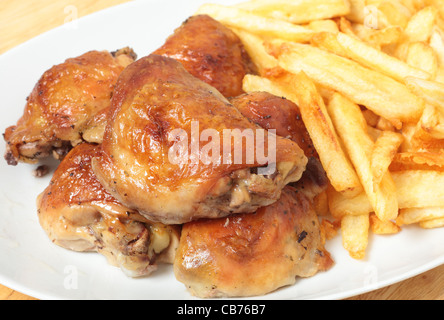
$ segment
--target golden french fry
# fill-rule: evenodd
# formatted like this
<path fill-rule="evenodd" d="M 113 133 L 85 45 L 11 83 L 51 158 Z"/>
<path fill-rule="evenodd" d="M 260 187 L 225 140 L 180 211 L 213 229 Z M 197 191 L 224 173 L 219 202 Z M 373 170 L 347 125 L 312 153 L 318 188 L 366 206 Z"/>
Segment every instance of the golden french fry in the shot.
<path fill-rule="evenodd" d="M 205 4 L 201 6 L 196 14 L 206 14 L 226 25 L 230 27 L 241 29 L 266 37 L 267 36 L 297 42 L 306 42 L 310 40 L 314 32 L 307 28 L 284 21 L 272 18 L 257 15 L 248 11 L 232 7 L 215 4 Z"/>
<path fill-rule="evenodd" d="M 434 81 L 420 79 L 412 77 L 407 77 L 405 80 L 406 85 L 412 92 L 416 94 L 422 98 L 428 103 L 434 106 L 440 110 L 440 112 L 444 113 L 444 84 Z"/>
<path fill-rule="evenodd" d="M 362 187 L 354 169 L 343 150 L 339 139 L 330 118 L 323 100 L 314 83 L 303 73 L 293 75 L 289 75 L 285 82 L 278 79 L 274 81 L 287 93 L 282 95 L 293 101 L 296 100 L 301 112 L 302 118 L 318 153 L 322 164 L 331 183 L 337 190 L 351 196 L 358 194 L 362 191 Z"/>
<path fill-rule="evenodd" d="M 371 157 L 371 167 L 373 175 L 373 184 L 380 184 L 384 176 L 387 172 L 391 163 L 403 141 L 403 137 L 401 134 L 389 131 L 383 131 L 376 141 L 374 145 L 373 151 Z"/>
<path fill-rule="evenodd" d="M 357 40 L 360 40 L 358 36 L 356 35 L 352 26 L 352 23 L 344 17 L 340 17 L 338 20 L 338 24 L 340 32 L 349 36 Z"/>
<path fill-rule="evenodd" d="M 335 21 L 329 19 L 327 20 L 319 20 L 311 21 L 307 26 L 307 27 L 315 32 L 328 32 L 335 33 L 339 32 L 339 29 Z"/>
<path fill-rule="evenodd" d="M 348 0 L 275 0 L 271 1 L 267 0 L 255 0 L 236 5 L 236 7 L 245 10 L 247 10 L 259 15 L 267 16 L 297 24 L 302 24 L 317 20 L 328 19 L 348 14 L 350 11 L 350 6 Z"/>
<path fill-rule="evenodd" d="M 404 225 L 416 224 L 420 222 L 425 221 L 444 218 L 444 207 L 426 207 L 424 208 L 409 208 L 400 210 L 400 214 L 396 220 L 396 223 L 401 226 Z"/>
<path fill-rule="evenodd" d="M 362 185 L 376 215 L 383 221 L 391 220 L 397 217 L 398 213 L 398 204 L 395 185 L 390 173 L 385 169 L 382 178 L 377 178 L 381 181 L 375 181 L 375 178 L 372 166 L 372 156 L 374 144 L 367 132 L 367 124 L 359 106 L 349 100 L 340 94 L 335 94 L 328 105 L 328 111 L 340 137 L 355 168 Z"/>
<path fill-rule="evenodd" d="M 440 140 L 444 139 L 444 114 L 438 110 L 439 109 L 430 105 L 427 105 L 422 116 L 418 125 L 421 129 L 423 131 L 430 137 L 421 142 L 431 142 L 427 141 L 432 139 L 436 140 Z M 427 149 L 430 147 L 424 144 L 423 148 Z M 415 136 L 412 137 L 416 138 Z"/>
<path fill-rule="evenodd" d="M 372 232 L 372 233 L 380 235 L 395 234 L 400 232 L 402 228 L 392 221 L 381 221 L 374 213 L 370 214 L 370 228 Z"/>
<path fill-rule="evenodd" d="M 429 42 L 430 47 L 434 50 L 438 59 L 438 62 L 441 66 L 444 65 L 444 41 L 443 36 L 438 28 L 435 28 L 432 33 Z"/>
<path fill-rule="evenodd" d="M 392 176 L 396 186 L 399 206 L 402 209 L 408 208 L 433 207 L 437 207 L 444 206 L 444 172 L 431 170 L 408 170 L 406 171 L 392 172 Z"/>
<path fill-rule="evenodd" d="M 402 152 L 395 155 L 393 160 L 390 165 L 389 170 L 393 172 L 397 171 L 414 170 L 427 170 L 444 171 L 444 154 L 440 153 L 429 152 L 425 151 L 426 152 Z"/>
<path fill-rule="evenodd" d="M 384 74 L 398 81 L 404 81 L 405 78 L 410 76 L 422 79 L 431 79 L 431 74 L 414 67 L 381 51 L 374 48 L 362 41 L 361 41 L 342 33 L 333 34 L 324 32 L 315 35 L 312 40 L 312 43 L 318 47 L 325 49 L 333 53 L 337 54 L 355 61 L 362 65 Z"/>
<path fill-rule="evenodd" d="M 342 218 L 341 223 L 341 231 L 343 247 L 347 250 L 352 258 L 359 260 L 363 259 L 365 257 L 368 244 L 369 228 L 370 223 L 368 213 L 363 215 L 347 215 Z"/>
<path fill-rule="evenodd" d="M 350 12 L 344 16 L 350 21 L 362 24 L 364 24 L 365 20 L 368 15 L 366 11 L 366 0 L 349 0 L 350 4 Z"/>
<path fill-rule="evenodd" d="M 431 229 L 444 227 L 444 218 L 441 218 L 437 219 L 429 220 L 425 221 L 421 221 L 419 224 L 420 227 L 426 229 Z"/>
<path fill-rule="evenodd" d="M 363 41 L 369 45 L 381 51 L 381 47 L 384 46 L 395 44 L 400 40 L 403 34 L 403 29 L 398 26 L 391 26 L 383 29 L 377 30 L 368 27 L 362 24 L 355 24 L 351 27 L 353 27 L 354 33 Z"/>
<path fill-rule="evenodd" d="M 330 214 L 336 219 L 342 219 L 343 216 L 350 215 L 362 215 L 371 213 L 373 210 L 372 206 L 371 206 L 367 196 L 364 192 L 352 198 L 346 196 L 342 193 L 337 191 L 330 185 L 327 190 L 327 196 L 329 207 Z"/>
<path fill-rule="evenodd" d="M 404 6 L 400 3 L 395 1 L 383 1 L 376 6 L 380 12 L 387 18 L 388 25 L 393 26 L 399 26 L 405 28 L 409 22 L 411 16 L 411 12 Z"/>
<path fill-rule="evenodd" d="M 444 172 L 429 170 L 406 170 L 393 172 L 391 174 L 396 186 L 396 194 L 400 209 L 432 207 L 444 207 Z M 348 198 L 332 189 L 328 189 L 328 198 L 330 211 L 333 217 L 340 218 L 345 215 L 358 215 L 374 211 L 365 193 L 363 193 L 353 198 Z"/>
<path fill-rule="evenodd" d="M 405 29 L 405 35 L 408 42 L 415 42 L 422 41 L 427 42 L 432 34 L 438 12 L 436 8 L 432 6 L 428 6 L 416 13 L 409 21 Z"/>
<path fill-rule="evenodd" d="M 412 67 L 425 72 L 430 75 L 430 79 L 435 79 L 438 73 L 439 64 L 437 55 L 433 49 L 427 44 L 423 42 L 411 42 L 408 47 L 406 59 L 406 63 Z"/>
<path fill-rule="evenodd" d="M 292 43 L 271 43 L 271 54 L 276 55 L 282 68 L 292 73 L 304 72 L 315 82 L 339 92 L 354 102 L 363 106 L 390 121 L 395 127 L 400 128 L 402 122 L 412 123 L 419 121 L 425 105 L 424 101 L 409 91 L 406 86 L 381 73 L 365 68 L 356 62 L 308 45 Z"/>
<path fill-rule="evenodd" d="M 444 115 L 433 106 L 427 105 L 419 122 L 413 128 L 409 127 L 403 128 L 403 133 L 406 138 L 406 142 L 402 149 L 403 152 L 432 152 L 436 154 L 441 154 L 444 149 Z"/>
<path fill-rule="evenodd" d="M 278 66 L 277 60 L 266 51 L 264 44 L 264 40 L 259 36 L 249 32 L 243 30 L 237 29 L 232 29 L 238 36 L 241 40 L 247 52 L 251 58 L 255 66 L 257 66 L 259 73 L 261 74 L 265 72 L 265 70 L 274 68 Z"/>
<path fill-rule="evenodd" d="M 262 91 L 267 92 L 273 94 L 277 96 L 285 97 L 290 100 L 297 104 L 296 98 L 293 96 L 284 96 L 288 93 L 275 82 L 267 78 L 254 75 L 246 75 L 243 80 L 243 90 L 248 93 L 253 92 Z"/>
<path fill-rule="evenodd" d="M 367 128 L 367 132 L 369 136 L 372 140 L 374 142 L 376 142 L 379 137 L 382 133 L 383 131 L 380 130 L 371 126 L 368 126 Z"/>

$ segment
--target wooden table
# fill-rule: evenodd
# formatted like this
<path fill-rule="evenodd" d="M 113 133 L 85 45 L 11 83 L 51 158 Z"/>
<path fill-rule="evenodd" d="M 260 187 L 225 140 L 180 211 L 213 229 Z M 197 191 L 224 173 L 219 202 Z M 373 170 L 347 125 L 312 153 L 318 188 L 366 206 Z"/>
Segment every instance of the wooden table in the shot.
<path fill-rule="evenodd" d="M 0 0 L 0 54 L 42 33 L 65 23 L 73 13 L 72 8 L 75 7 L 78 17 L 80 17 L 117 4 L 128 2 L 128 0 L 35 0 Z M 365 294 L 351 298 L 355 300 L 379 300 L 383 299 L 400 300 L 444 300 L 444 265 L 440 267 L 400 283 Z M 0 285 L 0 300 L 35 300 L 33 298 Z"/>

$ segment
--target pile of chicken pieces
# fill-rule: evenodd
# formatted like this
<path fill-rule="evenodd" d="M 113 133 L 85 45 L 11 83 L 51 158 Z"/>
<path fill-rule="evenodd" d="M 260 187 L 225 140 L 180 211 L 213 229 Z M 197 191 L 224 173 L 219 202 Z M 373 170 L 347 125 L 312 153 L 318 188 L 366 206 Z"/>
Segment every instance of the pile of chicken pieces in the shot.
<path fill-rule="evenodd" d="M 325 248 L 313 199 L 327 188 L 327 179 L 300 115 L 298 106 L 291 101 L 263 92 L 246 93 L 241 89 L 244 75 L 255 73 L 255 67 L 236 34 L 220 23 L 206 15 L 189 17 L 166 41 L 162 47 L 139 60 L 131 48 L 125 48 L 112 52 L 91 51 L 53 67 L 44 73 L 27 99 L 24 113 L 15 126 L 7 128 L 4 135 L 7 146 L 5 157 L 8 164 L 31 163 L 53 156 L 60 161 L 48 187 L 39 196 L 37 201 L 39 222 L 52 242 L 67 249 L 78 251 L 96 251 L 104 255 L 110 264 L 118 266 L 130 277 L 149 276 L 162 263 L 173 264 L 176 279 L 184 284 L 191 294 L 203 298 L 252 296 L 263 295 L 282 287 L 294 284 L 297 277 L 309 277 L 332 268 L 333 260 Z M 276 172 L 269 175 L 260 175 L 257 170 L 264 165 L 257 162 L 247 164 L 190 162 L 175 164 L 168 161 L 168 151 L 172 144 L 171 136 L 176 128 L 191 133 L 193 120 L 199 122 L 199 130 L 250 129 L 276 130 Z"/>

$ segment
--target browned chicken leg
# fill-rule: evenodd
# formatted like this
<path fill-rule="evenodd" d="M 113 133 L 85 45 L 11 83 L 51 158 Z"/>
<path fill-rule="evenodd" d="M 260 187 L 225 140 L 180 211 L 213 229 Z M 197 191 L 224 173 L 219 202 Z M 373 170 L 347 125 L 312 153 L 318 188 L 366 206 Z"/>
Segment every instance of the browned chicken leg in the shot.
<path fill-rule="evenodd" d="M 39 159 L 50 156 L 53 152 L 56 157 L 62 157 L 73 146 L 83 141 L 85 137 L 84 132 L 92 128 L 87 124 L 97 113 L 110 106 L 110 101 L 114 87 L 118 77 L 125 67 L 135 60 L 135 55 L 131 49 L 126 48 L 113 53 L 93 51 L 84 54 L 78 57 L 67 60 L 63 63 L 55 66 L 45 72 L 36 85 L 28 98 L 23 116 L 18 120 L 17 124 L 6 129 L 4 136 L 7 143 L 7 151 L 5 157 L 9 165 L 16 165 L 19 161 L 28 162 L 35 162 Z M 94 132 L 89 132 L 90 137 Z"/>
<path fill-rule="evenodd" d="M 245 116 L 266 129 L 275 129 L 278 135 L 285 136 L 299 143 L 309 160 L 306 170 L 300 180 L 285 188 L 279 201 L 265 208 L 261 208 L 255 213 L 234 215 L 224 219 L 202 220 L 184 224 L 179 248 L 177 252 L 174 268 L 177 279 L 185 284 L 192 294 L 201 297 L 230 297 L 260 295 L 268 293 L 278 288 L 295 283 L 295 277 L 310 277 L 321 271 L 328 270 L 334 263 L 322 242 L 319 221 L 313 205 L 314 198 L 326 189 L 328 181 L 310 137 L 300 116 L 299 108 L 292 102 L 265 92 L 254 92 L 231 99 L 231 103 Z"/>
<path fill-rule="evenodd" d="M 127 67 L 117 83 L 112 102 L 110 117 L 102 145 L 103 154 L 93 160 L 93 169 L 105 188 L 123 204 L 138 211 L 149 219 L 166 223 L 178 224 L 201 218 L 214 218 L 242 212 L 252 212 L 262 206 L 271 204 L 279 198 L 281 190 L 289 183 L 298 181 L 305 169 L 307 158 L 297 144 L 288 139 L 271 135 L 275 140 L 275 148 L 269 144 L 255 144 L 252 149 L 247 149 L 245 142 L 239 146 L 230 135 L 228 142 L 221 142 L 225 129 L 254 134 L 264 130 L 247 119 L 222 96 L 217 90 L 189 74 L 180 63 L 173 59 L 157 55 L 152 55 L 141 59 Z M 215 144 L 221 141 L 219 151 L 209 152 L 205 148 L 207 144 L 192 142 L 196 133 L 201 138 L 204 131 L 212 134 Z M 275 153 L 277 159 L 260 162 L 257 157 L 248 163 L 247 156 L 255 153 L 265 155 Z M 170 161 L 171 151 L 178 145 L 182 146 L 179 156 L 185 153 L 188 157 L 179 157 L 183 162 Z M 274 164 L 277 170 L 268 175 L 258 174 L 258 168 Z M 240 163 L 236 163 L 233 156 L 240 151 L 242 157 Z M 205 162 L 202 157 L 211 153 L 214 161 Z"/>
<path fill-rule="evenodd" d="M 255 68 L 242 43 L 236 34 L 219 22 L 207 15 L 199 15 L 191 17 L 169 37 L 164 45 L 153 53 L 173 58 L 182 63 L 186 70 L 196 77 L 214 87 L 226 97 L 232 97 L 237 96 L 243 93 L 242 86 L 243 79 L 246 74 L 255 72 Z"/>
<path fill-rule="evenodd" d="M 204 298 L 254 296 L 267 294 L 279 288 L 296 283 L 296 277 L 310 277 L 321 271 L 327 270 L 334 264 L 321 239 L 318 218 L 311 205 L 311 201 L 299 190 L 289 186 L 284 189 L 279 201 L 267 207 L 261 208 L 254 214 L 240 214 L 221 219 L 209 219 L 188 223 L 183 226 L 179 247 L 176 254 L 174 269 L 176 278 L 185 285 L 193 295 Z"/>
<path fill-rule="evenodd" d="M 50 184 L 38 199 L 38 216 L 41 225 L 49 237 L 55 244 L 68 249 L 78 251 L 96 251 L 104 255 L 108 260 L 110 264 L 120 267 L 128 276 L 135 277 L 148 275 L 156 269 L 157 263 L 172 263 L 179 238 L 179 228 L 175 226 L 167 226 L 149 221 L 134 211 L 129 209 L 122 205 L 103 188 L 96 178 L 91 168 L 91 159 L 99 154 L 97 146 L 86 143 L 82 143 L 70 151 L 55 172 Z"/>
<path fill-rule="evenodd" d="M 308 159 L 307 167 L 301 179 L 297 183 L 300 187 L 304 186 L 304 191 L 307 196 L 311 193 L 311 198 L 315 197 L 327 189 L 328 179 L 320 161 L 315 147 L 302 119 L 299 108 L 296 104 L 289 100 L 281 97 L 278 97 L 266 92 L 254 92 L 245 94 L 229 100 L 243 115 L 255 123 L 266 129 L 275 129 L 277 135 L 291 139 L 299 145 Z"/>

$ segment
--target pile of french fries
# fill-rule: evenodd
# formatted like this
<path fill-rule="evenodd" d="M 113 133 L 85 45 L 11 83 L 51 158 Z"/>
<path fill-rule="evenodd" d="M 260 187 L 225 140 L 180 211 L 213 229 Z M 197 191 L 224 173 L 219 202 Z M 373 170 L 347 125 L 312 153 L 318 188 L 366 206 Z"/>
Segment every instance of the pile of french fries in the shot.
<path fill-rule="evenodd" d="M 366 258 L 369 234 L 385 235 L 397 233 L 410 224 L 426 229 L 444 227 L 444 0 L 253 0 L 239 5 L 227 6 L 211 4 L 203 5 L 196 14 L 207 14 L 231 28 L 241 39 L 258 68 L 259 75 L 247 75 L 244 80 L 245 92 L 266 91 L 293 101 L 299 106 L 303 120 L 317 150 L 330 182 L 328 190 L 317 198 L 317 206 L 320 216 L 328 217 L 322 221 L 323 231 L 327 240 L 340 233 L 344 247 L 354 259 Z"/>

